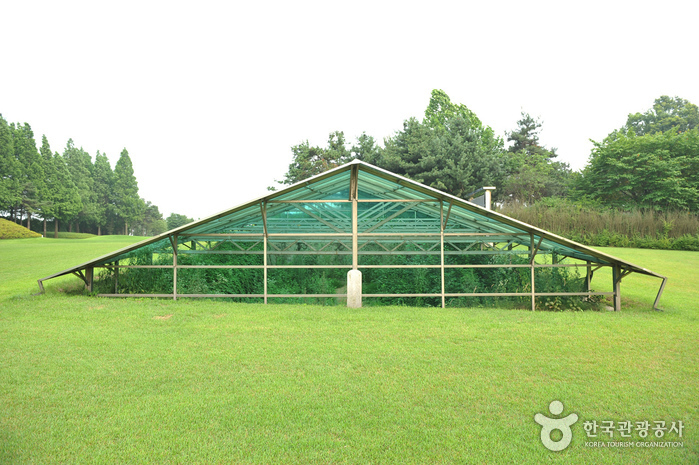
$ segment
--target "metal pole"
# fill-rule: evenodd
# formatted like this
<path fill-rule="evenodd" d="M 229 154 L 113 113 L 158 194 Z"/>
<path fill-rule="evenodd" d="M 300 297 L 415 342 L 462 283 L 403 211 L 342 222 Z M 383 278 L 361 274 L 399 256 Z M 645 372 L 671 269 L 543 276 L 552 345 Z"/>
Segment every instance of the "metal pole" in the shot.
<path fill-rule="evenodd" d="M 261 209 L 263 224 L 264 231 L 263 244 L 263 266 L 264 268 L 263 275 L 264 284 L 263 282 L 264 304 L 267 304 L 268 300 L 268 232 L 267 228 L 266 207 L 266 203 L 261 203 Z"/>
<path fill-rule="evenodd" d="M 621 296 L 620 292 L 621 274 L 620 265 L 613 265 L 613 288 L 614 296 L 613 294 L 614 304 L 614 311 L 621 311 Z"/>
<path fill-rule="evenodd" d="M 444 231 L 445 227 L 444 220 L 444 213 L 443 202 L 440 202 L 440 223 L 441 229 L 440 241 L 441 275 L 441 296 L 442 308 L 445 308 L 445 266 L 444 243 Z"/>
<path fill-rule="evenodd" d="M 530 233 L 530 255 L 531 253 L 530 263 L 531 295 L 531 310 L 535 312 L 535 270 L 534 266 L 535 254 L 534 237 L 533 233 Z"/>
<path fill-rule="evenodd" d="M 586 261 L 586 291 L 589 292 L 591 291 L 591 282 L 592 276 L 591 263 L 590 261 Z"/>
<path fill-rule="evenodd" d="M 178 237 L 176 233 L 173 237 L 172 245 L 173 247 L 173 300 L 177 300 L 177 274 L 178 250 Z"/>
<path fill-rule="evenodd" d="M 658 306 L 661 297 L 668 279 L 667 277 L 663 277 L 661 285 L 654 303 L 653 305 L 653 309 L 657 311 L 662 311 Z"/>
<path fill-rule="evenodd" d="M 88 267 L 85 271 L 85 275 L 86 279 L 88 292 L 93 292 L 94 274 L 94 268 L 92 267 Z"/>
<path fill-rule="evenodd" d="M 352 166 L 350 184 L 350 200 L 352 200 L 352 269 L 357 271 L 358 267 L 358 201 L 357 203 L 358 165 Z"/>

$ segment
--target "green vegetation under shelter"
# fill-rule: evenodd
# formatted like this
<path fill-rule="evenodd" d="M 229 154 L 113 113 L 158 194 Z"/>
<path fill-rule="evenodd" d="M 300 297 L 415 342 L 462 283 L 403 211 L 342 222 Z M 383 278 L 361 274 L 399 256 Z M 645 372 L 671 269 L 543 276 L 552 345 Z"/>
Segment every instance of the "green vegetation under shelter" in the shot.
<path fill-rule="evenodd" d="M 72 273 L 84 280 L 89 290 L 102 296 L 179 298 L 183 297 L 226 298 L 244 301 L 296 302 L 299 298 L 333 305 L 347 300 L 347 271 L 358 270 L 362 273 L 361 299 L 368 304 L 412 304 L 424 306 L 510 305 L 557 309 L 564 300 L 568 308 L 578 308 L 610 296 L 615 309 L 620 310 L 620 284 L 623 277 L 633 272 L 662 278 L 657 304 L 667 279 L 661 275 L 374 166 L 357 160 L 197 222 L 193 222 L 120 250 L 38 280 L 41 287 L 44 280 Z M 605 267 L 612 269 L 612 291 L 599 293 L 590 287 L 595 270 Z"/>

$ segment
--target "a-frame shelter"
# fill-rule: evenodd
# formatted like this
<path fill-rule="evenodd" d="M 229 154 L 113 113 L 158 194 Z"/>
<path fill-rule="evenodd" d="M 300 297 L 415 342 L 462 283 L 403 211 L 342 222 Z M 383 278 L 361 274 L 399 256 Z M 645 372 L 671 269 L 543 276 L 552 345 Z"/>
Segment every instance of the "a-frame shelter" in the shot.
<path fill-rule="evenodd" d="M 342 294 L 279 294 L 269 292 L 268 275 L 274 269 L 327 268 L 363 271 L 385 268 L 427 268 L 440 273 L 441 289 L 427 293 L 403 293 L 361 294 L 358 299 L 389 296 L 441 298 L 442 307 L 450 298 L 504 296 L 530 298 L 533 311 L 537 297 L 612 295 L 614 310 L 621 309 L 620 281 L 631 272 L 663 279 L 653 308 L 658 305 L 667 278 L 654 272 L 369 164 L 356 160 L 298 183 L 206 218 L 191 223 L 38 280 L 41 290 L 45 280 L 68 274 L 79 276 L 92 292 L 99 271 L 109 276 L 111 292 L 97 294 L 110 297 L 225 298 L 257 298 L 264 302 L 278 297 L 345 297 L 356 306 L 357 296 Z M 251 270 L 258 285 L 255 292 L 218 294 L 182 292 L 182 273 L 200 268 Z M 457 268 L 499 268 L 528 274 L 528 286 L 515 292 L 486 292 L 460 288 L 449 280 L 448 271 Z M 583 270 L 587 286 L 580 292 L 537 291 L 536 270 L 551 268 L 579 267 Z M 155 273 L 166 283 L 159 292 L 119 292 L 119 282 L 133 269 Z M 612 292 L 594 292 L 590 287 L 593 273 L 602 267 L 612 270 Z M 333 263 L 310 265 L 293 264 L 287 258 L 303 254 L 335 256 Z M 419 264 L 411 262 L 382 264 L 374 259 L 381 256 L 408 257 L 413 254 L 431 258 Z M 500 257 L 496 260 L 465 260 L 468 256 Z M 186 259 L 195 255 L 201 259 L 194 264 Z M 350 295 L 357 286 L 349 285 Z"/>

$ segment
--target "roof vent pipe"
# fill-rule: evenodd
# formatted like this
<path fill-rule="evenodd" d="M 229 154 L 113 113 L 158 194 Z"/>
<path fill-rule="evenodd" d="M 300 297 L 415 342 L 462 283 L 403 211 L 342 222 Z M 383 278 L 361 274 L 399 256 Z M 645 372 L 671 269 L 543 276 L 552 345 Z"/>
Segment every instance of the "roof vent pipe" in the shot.
<path fill-rule="evenodd" d="M 491 210 L 492 200 L 492 191 L 496 189 L 496 187 L 489 186 L 480 188 L 466 196 L 469 201 L 486 209 L 487 210 Z M 474 198 L 473 196 L 483 190 L 484 194 Z"/>

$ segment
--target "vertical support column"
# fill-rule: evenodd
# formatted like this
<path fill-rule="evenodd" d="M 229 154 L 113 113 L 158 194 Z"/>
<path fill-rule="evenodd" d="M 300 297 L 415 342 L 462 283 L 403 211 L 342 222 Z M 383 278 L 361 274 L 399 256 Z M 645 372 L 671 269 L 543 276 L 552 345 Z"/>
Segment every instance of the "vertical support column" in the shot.
<path fill-rule="evenodd" d="M 591 284 L 592 274 L 591 263 L 590 261 L 586 261 L 586 276 L 585 280 L 586 286 L 586 290 L 588 293 L 591 292 Z"/>
<path fill-rule="evenodd" d="M 534 262 L 536 253 L 534 243 L 534 237 L 533 233 L 530 233 L 530 262 L 531 296 L 531 310 L 535 312 L 535 273 Z"/>
<path fill-rule="evenodd" d="M 266 202 L 262 202 L 260 205 L 263 223 L 263 284 L 264 304 L 268 304 L 268 234 L 266 216 Z"/>
<path fill-rule="evenodd" d="M 441 274 L 441 298 L 442 308 L 445 308 L 445 265 L 444 242 L 444 234 L 445 230 L 444 215 L 443 201 L 440 200 L 440 252 Z"/>
<path fill-rule="evenodd" d="M 177 300 L 177 280 L 178 276 L 177 276 L 178 248 L 178 237 L 176 233 L 171 239 L 171 241 L 173 248 L 173 300 Z"/>
<path fill-rule="evenodd" d="M 93 292 L 94 274 L 94 269 L 93 267 L 89 267 L 85 269 L 85 276 L 87 285 L 87 289 L 89 293 Z"/>
<path fill-rule="evenodd" d="M 352 270 L 358 270 L 358 201 L 357 197 L 358 185 L 358 165 L 354 165 L 351 167 L 350 188 L 350 199 L 352 202 Z"/>
<path fill-rule="evenodd" d="M 619 265 L 613 265 L 613 289 L 614 311 L 621 311 L 621 296 L 620 292 L 621 276 L 621 270 Z"/>
<path fill-rule="evenodd" d="M 351 169 L 349 201 L 352 200 L 352 268 L 347 275 L 347 307 L 352 308 L 360 308 L 362 305 L 362 275 L 358 268 L 358 173 L 358 165 L 352 165 Z"/>
<path fill-rule="evenodd" d="M 114 262 L 115 266 L 115 274 L 114 289 L 114 293 L 117 294 L 118 294 L 118 288 L 119 268 L 119 260 L 117 260 Z"/>

